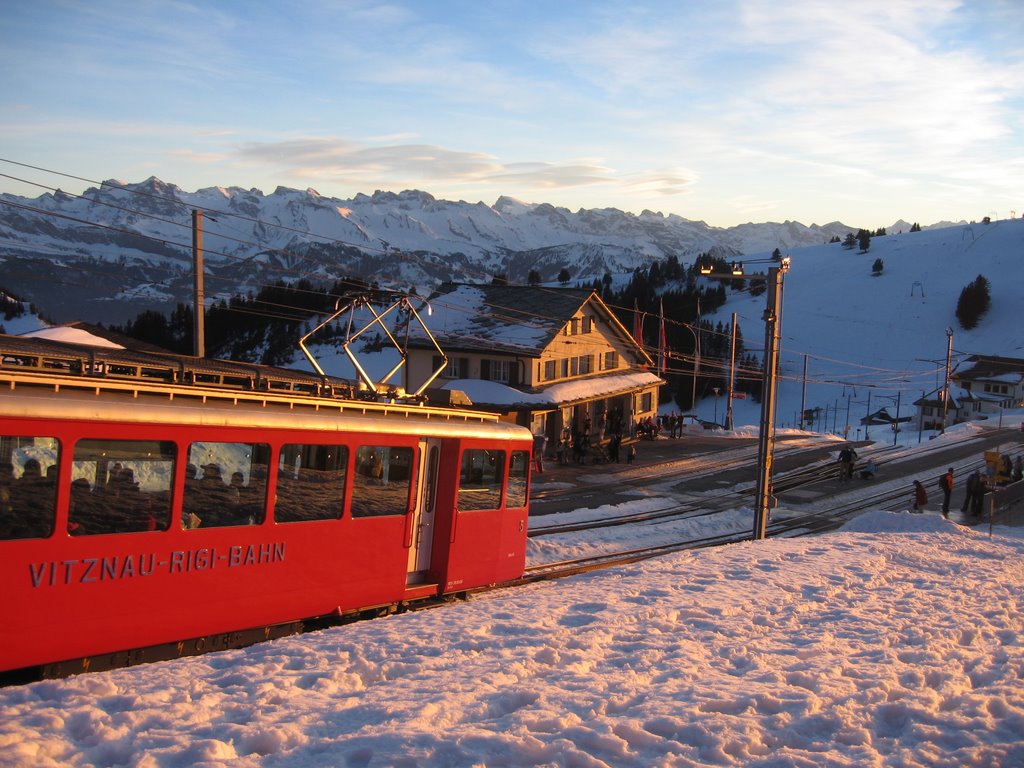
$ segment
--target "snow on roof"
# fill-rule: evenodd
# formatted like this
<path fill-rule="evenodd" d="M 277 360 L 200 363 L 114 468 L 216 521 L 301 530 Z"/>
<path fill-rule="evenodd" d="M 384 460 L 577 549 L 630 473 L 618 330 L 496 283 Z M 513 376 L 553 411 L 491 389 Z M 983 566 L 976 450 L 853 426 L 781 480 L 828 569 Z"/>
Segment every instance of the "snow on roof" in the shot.
<path fill-rule="evenodd" d="M 475 285 L 446 283 L 428 301 L 429 317 L 425 308 L 420 313 L 430 330 L 445 349 L 451 351 L 498 350 L 536 357 L 593 293 L 586 289 L 557 289 L 520 286 Z M 423 335 L 414 333 L 411 338 L 422 343 Z"/>
<path fill-rule="evenodd" d="M 527 393 L 496 382 L 471 379 L 462 379 L 449 381 L 441 389 L 463 390 L 474 404 L 511 406 L 518 405 L 555 405 L 613 395 L 646 386 L 659 385 L 663 382 L 657 375 L 649 372 L 633 372 L 619 375 L 601 376 L 551 385 L 538 393 Z"/>
<path fill-rule="evenodd" d="M 97 347 L 102 347 L 118 349 L 124 349 L 125 347 L 102 337 L 92 334 L 80 328 L 65 326 L 54 326 L 24 333 L 23 336 L 29 338 L 42 338 L 62 342 Z"/>

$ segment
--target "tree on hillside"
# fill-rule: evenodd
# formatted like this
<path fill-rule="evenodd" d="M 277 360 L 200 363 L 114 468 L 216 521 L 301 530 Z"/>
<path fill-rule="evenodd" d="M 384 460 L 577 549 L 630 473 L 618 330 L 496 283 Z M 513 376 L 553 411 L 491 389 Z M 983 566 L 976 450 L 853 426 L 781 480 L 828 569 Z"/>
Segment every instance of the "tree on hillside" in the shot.
<path fill-rule="evenodd" d="M 24 305 L 17 297 L 0 287 L 0 308 L 2 308 L 5 320 L 11 320 L 16 317 L 24 315 Z"/>
<path fill-rule="evenodd" d="M 919 223 L 915 222 L 910 228 L 910 232 L 920 232 L 922 228 L 921 227 Z"/>
<path fill-rule="evenodd" d="M 884 261 L 880 258 L 876 258 L 872 266 L 872 274 L 876 276 L 880 275 L 884 268 Z"/>
<path fill-rule="evenodd" d="M 775 248 L 773 251 L 771 256 L 772 260 L 778 262 L 782 260 L 782 256 L 780 248 Z"/>
<path fill-rule="evenodd" d="M 865 229 L 860 229 L 857 234 L 857 241 L 861 252 L 867 252 L 870 248 L 871 233 Z"/>
<path fill-rule="evenodd" d="M 571 274 L 567 268 L 563 267 L 559 272 L 557 278 L 558 282 L 564 286 L 569 282 L 571 278 Z"/>
<path fill-rule="evenodd" d="M 887 235 L 887 233 L 886 228 L 882 227 L 880 227 L 875 231 L 874 236 L 878 237 L 885 236 Z"/>
<path fill-rule="evenodd" d="M 990 285 L 988 280 L 980 274 L 974 281 L 963 288 L 956 307 L 956 315 L 962 328 L 969 330 L 976 327 L 981 317 L 991 307 Z"/>
<path fill-rule="evenodd" d="M 857 237 L 853 232 L 848 233 L 843 241 L 843 247 L 846 249 L 853 249 L 857 242 Z"/>
<path fill-rule="evenodd" d="M 528 286 L 538 286 L 541 281 L 541 277 L 539 272 L 535 269 L 531 269 L 528 274 L 527 280 Z"/>

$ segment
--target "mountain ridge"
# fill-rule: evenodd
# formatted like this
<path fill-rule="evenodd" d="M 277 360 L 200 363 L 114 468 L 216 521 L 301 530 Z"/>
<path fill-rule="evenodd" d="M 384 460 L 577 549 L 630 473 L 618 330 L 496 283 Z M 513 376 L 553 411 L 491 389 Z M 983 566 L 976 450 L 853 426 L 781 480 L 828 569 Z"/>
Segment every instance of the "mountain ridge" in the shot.
<path fill-rule="evenodd" d="M 204 245 L 209 297 L 224 298 L 282 280 L 305 278 L 323 283 L 354 276 L 395 288 L 426 293 L 443 280 L 486 281 L 498 273 L 523 284 L 533 270 L 545 281 L 553 281 L 564 267 L 574 283 L 589 283 L 607 273 L 627 273 L 673 254 L 684 263 L 707 251 L 734 258 L 819 244 L 857 230 L 840 222 L 806 225 L 797 221 L 749 223 L 724 228 L 646 209 L 637 215 L 613 207 L 571 210 L 546 203 L 530 204 L 502 195 L 491 205 L 439 199 L 422 190 L 376 191 L 343 199 L 322 196 L 314 189 L 299 190 L 279 185 L 271 194 L 235 186 L 206 187 L 191 193 L 153 176 L 135 184 L 109 179 L 75 197 L 59 190 L 29 199 L 1 193 L 0 250 L 9 274 L 45 276 L 5 285 L 48 311 L 54 319 L 120 323 L 146 309 L 165 311 L 191 296 L 191 210 L 204 209 Z"/>

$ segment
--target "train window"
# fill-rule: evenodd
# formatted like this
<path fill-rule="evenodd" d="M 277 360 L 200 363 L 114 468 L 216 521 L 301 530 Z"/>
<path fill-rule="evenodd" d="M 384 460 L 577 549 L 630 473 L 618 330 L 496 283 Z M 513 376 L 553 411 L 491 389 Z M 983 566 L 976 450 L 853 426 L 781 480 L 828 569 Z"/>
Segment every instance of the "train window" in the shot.
<path fill-rule="evenodd" d="M 189 448 L 182 508 L 182 527 L 186 529 L 250 525 L 262 524 L 264 518 L 270 449 L 267 444 L 239 442 L 207 442 L 192 443 Z"/>
<path fill-rule="evenodd" d="M 363 517 L 406 514 L 408 510 L 412 475 L 413 449 L 406 447 L 372 446 L 360 446 L 356 452 L 352 513 L 352 517 Z"/>
<path fill-rule="evenodd" d="M 508 483 L 506 506 L 511 507 L 527 507 L 527 480 L 529 472 L 529 464 L 530 454 L 526 451 L 512 451 Z"/>
<path fill-rule="evenodd" d="M 345 498 L 345 487 L 348 450 L 346 446 L 287 444 L 281 448 L 278 467 L 277 496 L 274 505 L 274 517 L 276 521 L 285 523 L 305 521 L 339 519 L 342 515 Z"/>
<path fill-rule="evenodd" d="M 460 475 L 458 498 L 458 511 L 493 509 L 500 509 L 502 488 L 504 477 L 505 452 L 480 449 L 471 449 L 463 452 Z"/>
<path fill-rule="evenodd" d="M 55 510 L 55 495 L 59 456 L 59 444 L 55 438 L 0 435 L 0 540 L 49 537 L 54 530 Z"/>
<path fill-rule="evenodd" d="M 75 536 L 163 530 L 170 525 L 171 492 L 176 454 L 176 445 L 169 441 L 84 439 L 74 445 L 69 507 L 68 532 Z"/>

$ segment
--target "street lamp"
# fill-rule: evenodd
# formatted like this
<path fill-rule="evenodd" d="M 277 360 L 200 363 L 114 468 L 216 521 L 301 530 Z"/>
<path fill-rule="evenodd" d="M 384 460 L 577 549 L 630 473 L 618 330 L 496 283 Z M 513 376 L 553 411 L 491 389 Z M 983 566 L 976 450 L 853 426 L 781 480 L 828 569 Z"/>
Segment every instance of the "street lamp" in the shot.
<path fill-rule="evenodd" d="M 777 369 L 781 334 L 781 320 L 783 276 L 790 267 L 790 258 L 786 257 L 769 268 L 767 275 L 744 275 L 742 262 L 733 264 L 730 275 L 721 275 L 719 279 L 746 279 L 752 281 L 767 281 L 768 289 L 767 306 L 763 316 L 765 323 L 765 336 L 763 382 L 758 447 L 758 471 L 753 533 L 753 539 L 766 539 L 766 529 L 771 495 L 774 440 L 774 424 L 777 396 Z M 702 267 L 701 274 L 711 274 L 710 268 L 706 273 Z"/>
<path fill-rule="evenodd" d="M 696 391 L 700 365 L 700 340 L 698 334 L 698 329 L 695 329 L 692 325 L 684 323 L 678 323 L 683 327 L 690 331 L 693 335 L 695 344 L 695 352 L 693 368 L 693 377 L 691 397 L 691 409 L 696 415 Z"/>

